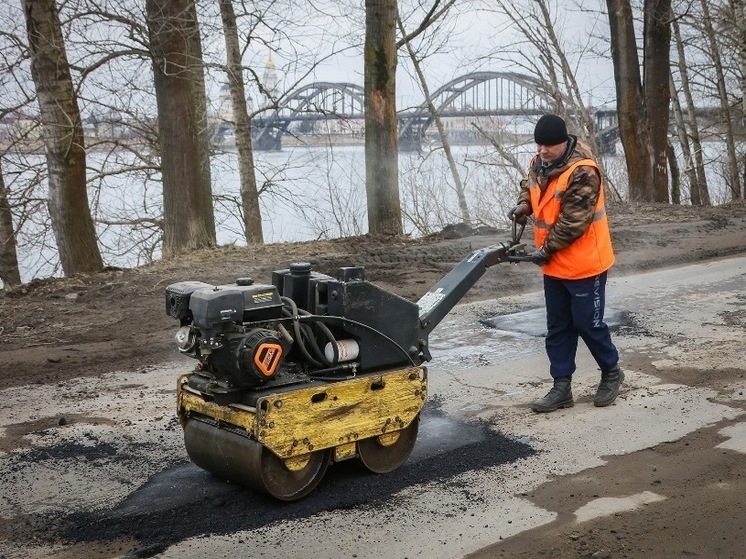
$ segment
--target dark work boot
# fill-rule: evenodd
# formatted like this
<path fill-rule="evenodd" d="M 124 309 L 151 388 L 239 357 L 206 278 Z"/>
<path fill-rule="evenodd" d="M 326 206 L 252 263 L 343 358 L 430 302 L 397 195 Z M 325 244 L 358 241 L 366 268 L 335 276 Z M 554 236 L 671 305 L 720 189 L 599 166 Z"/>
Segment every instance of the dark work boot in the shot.
<path fill-rule="evenodd" d="M 620 387 L 624 379 L 624 374 L 618 365 L 612 369 L 607 371 L 602 371 L 601 380 L 594 398 L 594 405 L 598 407 L 604 407 L 609 405 L 614 402 L 617 397 Z"/>
<path fill-rule="evenodd" d="M 554 378 L 554 385 L 544 398 L 536 401 L 532 404 L 533 411 L 541 413 L 550 412 L 554 411 L 560 408 L 568 408 L 574 406 L 573 396 L 571 390 L 571 377 Z"/>

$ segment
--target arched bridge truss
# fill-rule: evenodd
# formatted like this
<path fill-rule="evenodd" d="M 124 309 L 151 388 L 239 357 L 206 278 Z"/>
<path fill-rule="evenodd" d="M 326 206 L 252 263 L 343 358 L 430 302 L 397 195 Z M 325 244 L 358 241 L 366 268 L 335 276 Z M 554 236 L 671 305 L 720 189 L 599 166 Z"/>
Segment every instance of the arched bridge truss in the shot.
<path fill-rule="evenodd" d="M 541 81 L 531 76 L 508 72 L 474 72 L 457 78 L 447 83 L 431 94 L 433 106 L 441 117 L 460 124 L 460 130 L 449 129 L 449 134 L 470 134 L 475 137 L 478 131 L 471 123 L 489 124 L 491 119 L 504 120 L 511 118 L 532 117 L 557 110 L 557 100 L 546 90 Z M 331 132 L 362 135 L 364 128 L 364 92 L 361 86 L 349 83 L 316 82 L 293 91 L 285 99 L 284 104 L 265 117 L 257 117 L 252 121 L 255 150 L 276 150 L 281 148 L 282 134 L 298 135 L 316 132 Z M 426 102 L 412 109 L 399 112 L 399 145 L 402 150 L 419 149 L 434 118 Z M 319 129 L 319 123 L 323 123 L 324 129 Z"/>
<path fill-rule="evenodd" d="M 276 109 L 267 117 L 257 117 L 252 120 L 254 148 L 260 150 L 279 150 L 281 146 L 281 138 L 283 134 L 309 133 L 314 130 L 318 122 L 348 122 L 364 120 L 364 92 L 363 87 L 350 83 L 316 82 L 295 90 L 286 97 L 282 105 Z"/>
<path fill-rule="evenodd" d="M 465 122 L 479 120 L 487 121 L 494 117 L 527 116 L 539 115 L 548 112 L 556 112 L 556 102 L 544 89 L 540 80 L 526 75 L 508 72 L 476 72 L 459 77 L 449 82 L 431 94 L 431 100 L 437 114 L 442 118 L 463 117 Z M 426 101 L 413 111 L 403 114 L 400 120 L 399 142 L 402 149 L 418 149 L 434 119 Z M 476 134 L 477 130 L 473 127 L 458 131 L 467 134 Z"/>

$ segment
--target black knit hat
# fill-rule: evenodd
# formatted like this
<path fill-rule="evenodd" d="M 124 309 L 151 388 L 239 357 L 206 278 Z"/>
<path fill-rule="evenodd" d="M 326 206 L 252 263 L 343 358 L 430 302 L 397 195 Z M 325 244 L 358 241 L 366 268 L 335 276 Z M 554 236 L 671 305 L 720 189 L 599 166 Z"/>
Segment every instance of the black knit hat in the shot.
<path fill-rule="evenodd" d="M 559 144 L 568 140 L 568 134 L 565 122 L 560 116 L 549 114 L 541 117 L 537 123 L 534 132 L 534 139 L 536 144 L 550 146 Z"/>

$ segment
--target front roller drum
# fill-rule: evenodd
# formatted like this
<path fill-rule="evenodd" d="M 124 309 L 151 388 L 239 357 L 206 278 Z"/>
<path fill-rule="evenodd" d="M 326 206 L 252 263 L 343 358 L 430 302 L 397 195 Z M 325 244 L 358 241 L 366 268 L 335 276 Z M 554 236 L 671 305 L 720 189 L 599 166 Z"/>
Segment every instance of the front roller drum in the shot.
<path fill-rule="evenodd" d="M 360 460 L 369 471 L 380 474 L 392 472 L 405 462 L 413 450 L 418 434 L 419 414 L 406 428 L 396 431 L 365 439 L 358 442 L 358 452 Z"/>
<path fill-rule="evenodd" d="M 213 424 L 194 419 L 188 419 L 184 427 L 185 447 L 190 458 L 196 465 L 217 476 L 234 482 L 240 485 L 253 487 L 283 501 L 293 501 L 308 495 L 321 481 L 331 461 L 332 449 L 325 449 L 283 460 L 256 441 L 238 433 L 222 429 Z"/>

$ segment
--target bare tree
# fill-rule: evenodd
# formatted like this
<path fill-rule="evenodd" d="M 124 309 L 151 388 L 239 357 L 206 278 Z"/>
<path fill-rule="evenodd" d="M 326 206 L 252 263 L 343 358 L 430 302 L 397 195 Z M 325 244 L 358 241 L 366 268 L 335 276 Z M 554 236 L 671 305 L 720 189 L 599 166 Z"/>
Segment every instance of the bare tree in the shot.
<path fill-rule="evenodd" d="M 701 205 L 702 203 L 700 196 L 696 171 L 693 160 L 689 139 L 686 132 L 686 126 L 683 113 L 674 82 L 673 73 L 670 77 L 671 98 L 673 111 L 679 143 L 681 147 L 685 167 L 684 171 L 689 183 L 690 189 L 690 200 L 693 205 Z M 680 191 L 678 199 L 674 188 L 673 189 L 674 177 L 672 173 L 672 202 L 675 204 L 681 204 Z M 668 156 L 672 172 L 674 167 L 672 160 L 675 164 L 675 153 L 672 147 Z"/>
<path fill-rule="evenodd" d="M 366 187 L 369 232 L 373 234 L 401 235 L 403 231 L 402 226 L 398 179 L 398 124 L 396 110 L 396 35 L 397 5 L 396 0 L 366 0 L 366 29 L 364 55 Z"/>
<path fill-rule="evenodd" d="M 86 157 L 81 119 L 65 50 L 60 21 L 54 0 L 23 0 L 31 60 L 31 69 L 36 89 L 43 124 L 48 170 L 49 192 L 49 209 L 63 271 L 67 276 L 78 273 L 100 271 L 104 266 L 96 241 L 96 234 L 90 210 L 86 189 Z"/>
<path fill-rule="evenodd" d="M 733 0 L 733 7 L 737 31 L 739 59 L 740 79 L 741 109 L 741 124 L 746 126 L 746 3 L 742 0 Z M 746 173 L 744 173 L 742 184 L 742 198 L 746 199 Z"/>
<path fill-rule="evenodd" d="M 215 246 L 216 238 L 211 188 L 206 99 L 199 28 L 194 0 L 147 0 L 146 4 L 159 122 L 158 122 L 162 164 L 164 211 L 164 236 L 163 251 L 165 258 L 189 250 Z"/>
<path fill-rule="evenodd" d="M 648 108 L 646 95 L 648 91 L 660 91 L 659 74 L 662 67 L 666 67 L 664 100 L 668 101 L 668 65 L 663 63 L 661 58 L 668 58 L 668 44 L 656 44 L 655 39 L 664 42 L 665 35 L 658 33 L 658 22 L 647 21 L 656 14 L 664 12 L 665 0 L 660 4 L 646 0 L 646 29 L 651 36 L 645 38 L 645 75 L 654 81 L 643 87 L 631 5 L 629 0 L 606 0 L 610 26 L 611 49 L 617 92 L 617 107 L 620 135 L 625 152 L 629 181 L 629 198 L 634 201 L 661 201 L 664 188 L 654 182 L 666 179 L 665 190 L 667 200 L 666 146 L 654 145 L 653 140 L 659 141 L 663 134 L 657 129 L 654 138 L 652 127 L 668 123 L 668 107 L 666 102 L 665 114 L 652 113 L 648 110 L 659 110 L 664 103 L 656 101 Z M 661 156 L 664 162 L 661 169 L 660 162 Z"/>
<path fill-rule="evenodd" d="M 598 39 L 590 35 L 582 39 L 573 38 L 572 47 L 568 47 L 563 40 L 566 31 L 559 20 L 564 12 L 551 9 L 552 3 L 547 0 L 533 0 L 523 3 L 500 0 L 488 0 L 489 10 L 494 10 L 509 21 L 511 29 L 516 32 L 517 40 L 515 47 L 506 53 L 502 49 L 492 55 L 498 58 L 507 58 L 506 62 L 512 66 L 516 65 L 540 82 L 540 95 L 549 102 L 550 110 L 560 115 L 569 123 L 571 130 L 590 145 L 596 154 L 602 154 L 602 147 L 597 140 L 595 121 L 584 90 L 576 74 L 578 62 L 592 55 Z M 606 173 L 604 160 L 599 157 L 597 162 L 602 173 L 607 178 L 604 182 L 608 201 L 622 200 L 612 180 Z"/>
<path fill-rule="evenodd" d="M 726 174 L 726 181 L 729 187 L 733 199 L 741 199 L 742 196 L 738 171 L 738 165 L 733 128 L 732 114 L 726 82 L 725 71 L 708 4 L 707 0 L 700 0 L 703 18 L 701 22 L 708 45 L 708 54 L 712 61 L 714 69 L 719 102 L 722 115 L 722 123 L 725 129 L 725 139 L 727 157 Z"/>
<path fill-rule="evenodd" d="M 238 153 L 238 166 L 241 189 L 241 202 L 244 219 L 244 233 L 247 244 L 260 244 L 264 242 L 258 192 L 254 166 L 254 160 L 251 135 L 251 123 L 246 102 L 240 44 L 233 0 L 219 0 L 227 57 L 226 69 L 232 104 L 234 124 L 235 142 Z"/>
<path fill-rule="evenodd" d="M 400 16 L 398 19 L 398 26 L 403 37 L 396 45 L 404 44 L 413 65 L 429 111 L 435 123 L 454 183 L 462 221 L 470 226 L 472 220 L 466 198 L 464 186 L 456 165 L 442 120 L 433 102 L 427 81 L 416 53 L 412 45 L 412 39 L 433 24 L 438 18 L 442 17 L 455 2 L 455 0 L 451 0 L 441 6 L 440 0 L 436 0 L 415 32 L 408 36 Z"/>
<path fill-rule="evenodd" d="M 686 53 L 680 30 L 678 18 L 674 17 L 672 21 L 672 35 L 678 57 L 677 61 L 681 85 L 681 90 L 685 100 L 686 112 L 687 117 L 686 121 L 679 124 L 682 141 L 682 149 L 690 136 L 692 144 L 692 162 L 685 162 L 687 169 L 691 163 L 694 173 L 694 182 L 690 181 L 691 197 L 692 204 L 699 204 L 710 205 L 710 199 L 707 179 L 705 171 L 702 146 L 692 90 L 689 78 L 689 68 L 686 57 Z M 671 96 L 675 96 L 674 89 Z"/>
<path fill-rule="evenodd" d="M 17 258 L 16 239 L 11 210 L 9 203 L 2 170 L 2 166 L 0 164 L 0 281 L 2 281 L 5 287 L 11 287 L 20 284 L 21 280 Z"/>
<path fill-rule="evenodd" d="M 652 191 L 648 195 L 648 199 L 657 202 L 669 202 L 668 167 L 668 155 L 669 149 L 668 132 L 670 113 L 670 52 L 671 34 L 670 25 L 672 17 L 671 0 L 646 0 L 644 4 L 643 55 L 643 82 L 647 124 L 650 137 L 653 161 L 652 178 Z"/>

